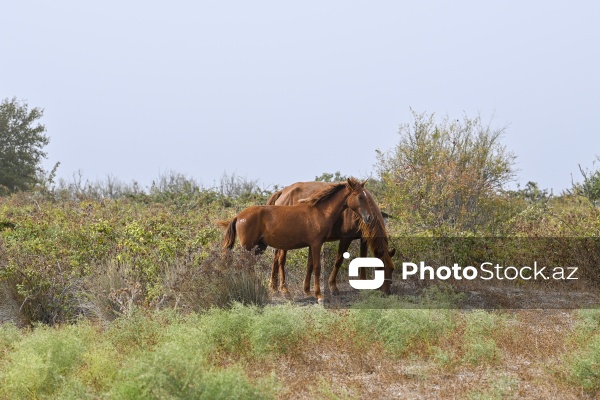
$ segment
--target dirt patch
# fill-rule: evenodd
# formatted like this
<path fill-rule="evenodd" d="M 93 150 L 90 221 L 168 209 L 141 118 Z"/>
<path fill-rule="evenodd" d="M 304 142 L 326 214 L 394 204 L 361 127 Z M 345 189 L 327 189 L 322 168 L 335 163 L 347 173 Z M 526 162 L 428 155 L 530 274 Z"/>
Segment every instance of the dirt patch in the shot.
<path fill-rule="evenodd" d="M 461 287 L 452 287 L 460 301 L 454 303 L 449 307 L 468 310 L 475 309 L 539 309 L 544 310 L 592 308 L 600 307 L 600 289 L 581 286 L 559 288 L 540 285 L 534 286 L 522 286 L 511 284 L 480 284 L 474 285 L 465 285 Z M 325 307 L 339 309 L 349 308 L 361 299 L 361 291 L 353 288 L 349 284 L 347 270 L 341 270 L 337 280 L 338 293 L 332 293 L 326 280 L 322 278 L 321 287 L 323 292 Z M 290 269 L 287 279 L 289 294 L 273 292 L 271 298 L 271 304 L 291 303 L 308 306 L 317 304 L 316 298 L 306 295 L 302 289 L 304 276 L 301 269 Z M 392 287 L 392 294 L 406 300 L 406 304 L 414 303 L 414 308 L 422 307 L 418 300 L 431 286 L 425 286 L 416 281 L 400 281 L 395 274 Z M 440 287 L 446 287 L 443 283 Z"/>

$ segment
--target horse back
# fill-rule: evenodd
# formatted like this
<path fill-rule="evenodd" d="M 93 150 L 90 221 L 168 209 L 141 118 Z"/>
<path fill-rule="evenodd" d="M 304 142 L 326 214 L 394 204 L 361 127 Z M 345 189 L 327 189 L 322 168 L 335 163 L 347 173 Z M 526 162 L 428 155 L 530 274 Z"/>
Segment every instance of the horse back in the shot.
<path fill-rule="evenodd" d="M 280 191 L 280 195 L 275 200 L 274 205 L 283 205 L 287 206 L 297 204 L 301 200 L 309 197 L 313 194 L 332 183 L 314 181 L 316 182 L 298 182 L 286 187 Z"/>

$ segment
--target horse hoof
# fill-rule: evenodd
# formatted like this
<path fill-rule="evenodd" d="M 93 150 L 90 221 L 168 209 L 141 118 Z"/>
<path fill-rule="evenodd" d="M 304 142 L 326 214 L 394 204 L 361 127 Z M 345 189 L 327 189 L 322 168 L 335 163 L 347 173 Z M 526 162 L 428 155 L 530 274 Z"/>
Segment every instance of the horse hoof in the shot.
<path fill-rule="evenodd" d="M 340 292 L 338 288 L 330 288 L 330 291 L 332 295 L 336 295 L 336 296 L 340 294 Z"/>
<path fill-rule="evenodd" d="M 318 306 L 319 305 L 324 305 L 324 299 L 322 298 L 321 298 L 317 299 Z"/>
<path fill-rule="evenodd" d="M 289 294 L 289 290 L 288 290 L 287 286 L 283 286 L 285 287 L 280 287 L 280 289 L 279 289 L 281 293 L 285 295 Z"/>

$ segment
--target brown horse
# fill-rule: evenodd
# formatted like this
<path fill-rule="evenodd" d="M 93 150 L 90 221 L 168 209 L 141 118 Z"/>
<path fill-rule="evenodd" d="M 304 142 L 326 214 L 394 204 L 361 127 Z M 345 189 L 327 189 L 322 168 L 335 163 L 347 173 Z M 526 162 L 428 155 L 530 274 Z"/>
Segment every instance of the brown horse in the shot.
<path fill-rule="evenodd" d="M 374 219 L 368 224 L 363 223 L 358 216 L 350 209 L 346 209 L 335 223 L 326 241 L 339 241 L 338 249 L 335 264 L 328 281 L 332 293 L 339 292 L 336 283 L 337 273 L 344 260 L 343 255 L 348 249 L 353 240 L 360 239 L 360 257 L 367 257 L 367 245 L 376 257 L 380 258 L 384 263 L 385 279 L 381 290 L 389 294 L 391 290 L 391 281 L 394 265 L 392 259 L 395 253 L 395 249 L 389 250 L 389 243 L 382 212 L 376 204 L 370 192 L 365 188 L 364 192 Z M 332 185 L 332 183 L 320 182 L 298 182 L 274 193 L 267 201 L 267 205 L 293 205 L 319 191 Z M 289 292 L 285 283 L 285 265 L 287 252 L 283 250 L 275 250 L 270 283 L 270 287 L 275 291 L 279 274 L 280 283 L 279 288 L 282 292 Z M 309 294 L 310 288 L 310 281 L 312 270 L 312 259 L 309 255 L 304 283 L 304 291 Z M 363 267 L 360 271 L 360 279 L 366 279 L 366 272 Z"/>
<path fill-rule="evenodd" d="M 314 268 L 314 295 L 321 302 L 323 297 L 320 289 L 321 249 L 323 244 L 327 239 L 334 225 L 345 209 L 349 208 L 358 214 L 365 224 L 369 224 L 374 217 L 368 203 L 364 186 L 365 182 L 361 183 L 353 178 L 349 178 L 347 182 L 330 185 L 307 199 L 294 205 L 288 206 L 267 205 L 263 206 L 252 206 L 243 210 L 230 222 L 219 222 L 223 226 L 227 225 L 227 230 L 223 242 L 223 248 L 232 249 L 237 235 L 241 244 L 247 250 L 263 251 L 268 246 L 283 250 L 288 250 L 309 247 L 311 261 Z"/>

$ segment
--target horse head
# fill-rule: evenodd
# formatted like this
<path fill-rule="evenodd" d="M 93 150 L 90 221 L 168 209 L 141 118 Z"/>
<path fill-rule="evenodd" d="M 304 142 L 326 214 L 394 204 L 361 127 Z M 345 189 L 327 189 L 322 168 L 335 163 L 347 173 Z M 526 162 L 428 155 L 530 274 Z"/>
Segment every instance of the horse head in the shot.
<path fill-rule="evenodd" d="M 347 182 L 347 186 L 351 192 L 346 201 L 347 206 L 360 216 L 365 224 L 369 224 L 373 221 L 375 217 L 367 199 L 367 195 L 364 189 L 367 180 L 360 182 L 353 178 L 348 178 Z"/>

